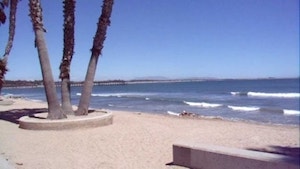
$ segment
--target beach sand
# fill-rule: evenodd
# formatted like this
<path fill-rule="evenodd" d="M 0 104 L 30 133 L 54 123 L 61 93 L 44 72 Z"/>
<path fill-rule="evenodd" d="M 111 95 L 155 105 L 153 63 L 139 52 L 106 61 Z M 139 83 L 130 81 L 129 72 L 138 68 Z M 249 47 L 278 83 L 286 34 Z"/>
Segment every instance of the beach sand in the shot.
<path fill-rule="evenodd" d="M 165 165 L 172 162 L 172 145 L 178 141 L 196 141 L 200 143 L 214 145 L 239 148 L 266 149 L 270 149 L 270 146 L 289 147 L 299 147 L 299 126 L 290 126 L 268 125 L 257 124 L 242 122 L 235 122 L 216 119 L 193 118 L 185 117 L 178 117 L 167 115 L 157 115 L 144 113 L 116 111 L 107 110 L 114 114 L 113 124 L 108 126 L 101 127 L 59 131 L 36 131 L 20 129 L 16 123 L 5 120 L 4 112 L 13 110 L 17 113 L 22 113 L 23 109 L 44 108 L 48 106 L 43 102 L 37 102 L 21 99 L 13 99 L 14 103 L 11 105 L 0 105 L 0 155 L 11 165 L 15 168 L 22 169 L 56 169 L 60 168 L 71 169 L 75 168 L 86 169 L 146 169 L 181 168 L 181 167 Z"/>

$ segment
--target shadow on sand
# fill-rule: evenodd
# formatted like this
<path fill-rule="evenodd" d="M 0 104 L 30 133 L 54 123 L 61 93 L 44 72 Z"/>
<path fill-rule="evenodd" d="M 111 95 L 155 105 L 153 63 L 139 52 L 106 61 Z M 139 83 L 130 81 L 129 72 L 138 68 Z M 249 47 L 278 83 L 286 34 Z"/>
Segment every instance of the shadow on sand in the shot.
<path fill-rule="evenodd" d="M 18 119 L 24 116 L 35 117 L 34 115 L 40 113 L 44 113 L 48 111 L 48 109 L 46 108 L 36 108 L 32 109 L 15 109 L 4 111 L 0 111 L 0 120 L 4 120 L 12 123 L 19 124 L 19 123 Z"/>

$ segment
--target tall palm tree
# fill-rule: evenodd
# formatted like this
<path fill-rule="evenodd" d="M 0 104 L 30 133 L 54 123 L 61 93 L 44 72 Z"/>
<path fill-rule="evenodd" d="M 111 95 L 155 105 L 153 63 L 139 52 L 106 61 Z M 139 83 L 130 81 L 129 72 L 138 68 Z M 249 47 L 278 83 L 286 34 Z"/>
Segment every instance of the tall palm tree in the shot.
<path fill-rule="evenodd" d="M 94 37 L 93 46 L 91 50 L 91 56 L 83 87 L 82 92 L 77 111 L 74 113 L 77 115 L 87 115 L 88 113 L 88 109 L 90 101 L 91 91 L 92 93 L 93 83 L 94 79 L 98 60 L 100 54 L 101 54 L 103 46 L 106 36 L 106 32 L 107 28 L 110 24 L 110 18 L 112 11 L 113 4 L 113 0 L 103 0 L 102 13 L 98 20 L 96 33 Z"/>
<path fill-rule="evenodd" d="M 7 67 L 7 62 L 9 54 L 12 48 L 15 32 L 16 13 L 17 9 L 18 0 L 10 0 L 10 5 L 9 24 L 9 34 L 8 41 L 6 46 L 4 55 L 3 56 L 0 60 L 0 95 L 3 86 L 5 75 L 8 70 Z M 4 18 L 3 22 L 4 21 L 5 22 L 6 17 L 4 11 L 3 12 L 4 7 L 8 5 L 8 0 L 6 0 L 0 3 L 1 6 L 0 9 L 0 18 Z M 1 21 L 2 23 L 2 19 L 0 19 Z"/>
<path fill-rule="evenodd" d="M 60 70 L 61 88 L 62 108 L 65 113 L 68 114 L 74 114 L 71 103 L 70 90 L 70 66 L 72 58 L 74 51 L 74 33 L 75 17 L 74 13 L 75 9 L 75 0 L 64 0 L 64 45 L 62 61 L 60 65 Z"/>
<path fill-rule="evenodd" d="M 32 21 L 33 28 L 35 35 L 35 45 L 37 48 L 40 63 L 42 72 L 43 82 L 45 90 L 48 106 L 48 117 L 46 118 L 53 119 L 59 119 L 66 118 L 66 116 L 63 112 L 60 106 L 57 95 L 56 90 L 49 59 L 48 52 L 46 45 L 46 43 L 44 37 L 44 32 L 46 31 L 43 26 L 42 13 L 41 3 L 40 0 L 30 0 L 29 3 L 31 21 Z"/>

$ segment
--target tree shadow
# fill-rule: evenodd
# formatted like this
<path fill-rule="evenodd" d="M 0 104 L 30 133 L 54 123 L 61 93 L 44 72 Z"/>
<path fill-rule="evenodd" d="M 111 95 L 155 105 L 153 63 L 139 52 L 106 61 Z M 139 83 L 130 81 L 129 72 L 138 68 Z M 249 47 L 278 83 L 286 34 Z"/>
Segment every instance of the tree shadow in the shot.
<path fill-rule="evenodd" d="M 36 117 L 35 114 L 48 112 L 48 109 L 46 108 L 35 108 L 31 109 L 15 109 L 4 111 L 0 111 L 0 120 L 4 120 L 12 123 L 19 124 L 19 123 L 18 119 L 24 116 L 27 116 L 37 118 L 42 118 L 40 117 Z"/>
<path fill-rule="evenodd" d="M 47 119 L 39 116 L 36 116 L 36 114 L 49 112 L 47 108 L 35 108 L 31 109 L 15 109 L 4 111 L 0 111 L 0 120 L 4 120 L 12 123 L 19 124 L 19 123 L 18 119 L 24 116 L 28 116 L 32 118 L 45 119 Z M 88 114 L 96 112 L 97 111 L 93 109 L 89 109 L 91 110 L 88 110 Z"/>

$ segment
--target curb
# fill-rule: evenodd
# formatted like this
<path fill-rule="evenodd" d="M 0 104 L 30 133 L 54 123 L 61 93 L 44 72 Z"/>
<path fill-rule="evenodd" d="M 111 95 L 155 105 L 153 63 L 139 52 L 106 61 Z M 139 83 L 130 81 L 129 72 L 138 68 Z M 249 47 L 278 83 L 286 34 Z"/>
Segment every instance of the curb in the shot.
<path fill-rule="evenodd" d="M 27 116 L 21 117 L 19 120 L 19 128 L 23 129 L 32 130 L 64 130 L 75 129 L 88 128 L 92 128 L 104 126 L 109 125 L 113 123 L 113 114 L 111 113 L 101 111 L 97 111 L 85 116 L 80 116 L 68 115 L 68 119 L 52 120 L 44 118 L 47 117 L 47 113 L 44 113 L 36 114 L 36 116 L 31 117 Z"/>

